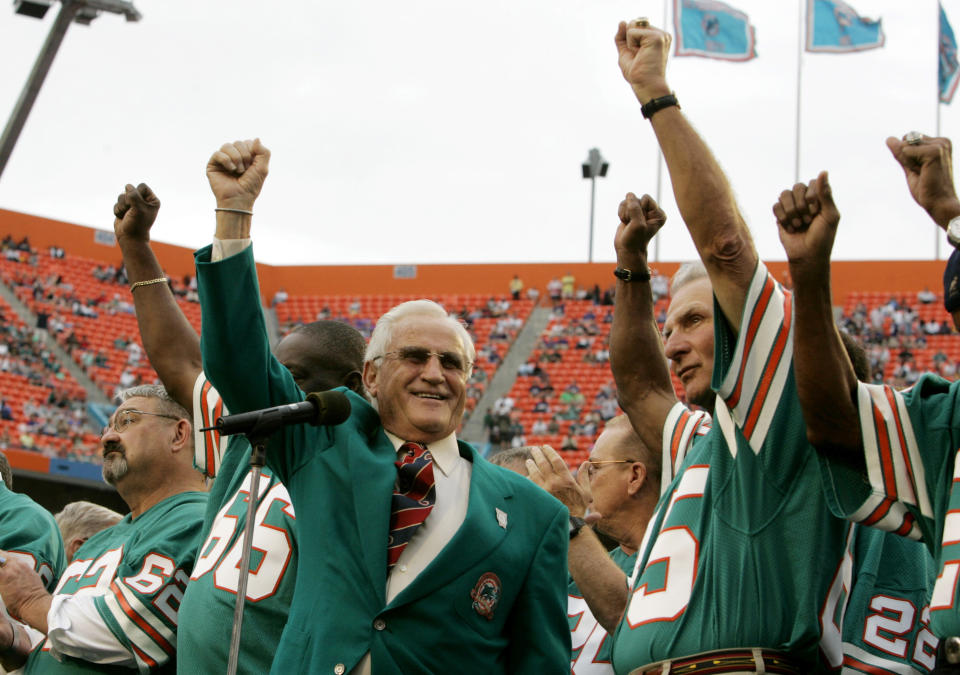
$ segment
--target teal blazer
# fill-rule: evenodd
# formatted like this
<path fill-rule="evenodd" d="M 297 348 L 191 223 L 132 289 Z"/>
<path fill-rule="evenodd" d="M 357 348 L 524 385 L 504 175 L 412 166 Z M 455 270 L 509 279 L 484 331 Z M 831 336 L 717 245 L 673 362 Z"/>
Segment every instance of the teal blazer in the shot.
<path fill-rule="evenodd" d="M 485 461 L 468 443 L 458 443 L 461 455 L 473 463 L 467 514 L 461 528 L 427 568 L 388 605 L 386 601 L 386 548 L 396 455 L 375 410 L 362 398 L 348 391 L 353 413 L 344 424 L 333 427 L 290 426 L 274 435 L 268 448 L 267 463 L 289 490 L 296 514 L 300 553 L 295 595 L 271 672 L 287 675 L 301 673 L 349 673 L 369 650 L 373 673 L 569 673 L 570 637 L 566 614 L 568 515 L 565 506 L 527 479 Z M 209 263 L 209 247 L 196 253 L 202 312 L 202 345 L 204 369 L 231 412 L 239 413 L 304 399 L 287 370 L 272 356 L 262 315 L 252 248 L 217 263 Z"/>

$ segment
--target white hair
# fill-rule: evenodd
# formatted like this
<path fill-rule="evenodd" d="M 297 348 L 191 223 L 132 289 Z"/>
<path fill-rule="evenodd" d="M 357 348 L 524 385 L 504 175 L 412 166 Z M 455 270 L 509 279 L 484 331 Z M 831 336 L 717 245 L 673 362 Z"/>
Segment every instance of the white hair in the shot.
<path fill-rule="evenodd" d="M 709 278 L 708 273 L 704 265 L 701 261 L 690 261 L 682 264 L 674 274 L 671 281 L 670 288 L 670 295 L 673 296 L 684 286 L 692 282 L 702 278 Z"/>
<path fill-rule="evenodd" d="M 86 501 L 78 501 L 67 504 L 64 509 L 55 515 L 55 519 L 58 525 L 65 543 L 77 538 L 85 539 L 102 530 L 114 525 L 123 519 L 122 515 L 108 508 Z"/>
<path fill-rule="evenodd" d="M 449 315 L 441 305 L 431 300 L 422 299 L 402 303 L 392 308 L 378 319 L 366 349 L 364 361 L 369 362 L 384 356 L 392 341 L 396 325 L 405 320 L 417 316 L 442 320 L 453 329 L 456 335 L 461 339 L 468 364 L 466 375 L 468 379 L 472 372 L 472 366 L 476 358 L 476 352 L 473 341 L 465 327 L 460 321 Z"/>
<path fill-rule="evenodd" d="M 173 415 L 192 422 L 192 414 L 177 402 L 162 385 L 151 384 L 137 386 L 122 390 L 116 396 L 119 402 L 124 402 L 131 398 L 141 397 L 155 399 L 160 402 L 160 408 L 163 413 Z"/>

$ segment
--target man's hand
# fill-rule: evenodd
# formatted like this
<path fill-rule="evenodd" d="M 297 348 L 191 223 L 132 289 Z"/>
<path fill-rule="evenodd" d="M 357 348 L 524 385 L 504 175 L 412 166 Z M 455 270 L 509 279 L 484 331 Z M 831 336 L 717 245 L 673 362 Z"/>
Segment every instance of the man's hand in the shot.
<path fill-rule="evenodd" d="M 643 105 L 651 100 L 671 93 L 665 78 L 665 70 L 671 42 L 671 35 L 649 24 L 645 19 L 632 20 L 629 25 L 625 22 L 620 22 L 615 39 L 619 54 L 619 64 L 624 77 L 631 86 L 638 100 Z"/>
<path fill-rule="evenodd" d="M 115 216 L 114 229 L 117 240 L 127 239 L 148 242 L 150 238 L 149 234 L 160 207 L 160 201 L 150 188 L 145 183 L 141 183 L 135 188 L 130 184 L 126 185 L 123 193 L 119 195 L 113 210 Z"/>
<path fill-rule="evenodd" d="M 259 139 L 255 139 L 225 144 L 211 156 L 206 169 L 207 176 L 218 207 L 251 210 L 267 176 L 270 156 L 270 151 L 262 145 Z"/>
<path fill-rule="evenodd" d="M 920 144 L 910 144 L 903 140 L 892 137 L 886 138 L 886 143 L 891 152 L 903 168 L 911 194 L 917 203 L 925 209 L 938 226 L 945 229 L 952 218 L 960 214 L 960 203 L 955 190 L 952 172 L 952 148 L 949 139 L 923 136 Z"/>
<path fill-rule="evenodd" d="M 790 266 L 791 276 L 798 282 L 798 276 L 812 278 L 829 278 L 830 257 L 840 216 L 832 197 L 827 172 L 823 171 L 807 185 L 798 182 L 792 189 L 783 191 L 778 202 L 774 204 L 773 211 L 776 218 L 781 242 L 785 249 Z"/>
<path fill-rule="evenodd" d="M 620 224 L 615 235 L 615 247 L 619 263 L 646 262 L 648 244 L 666 222 L 666 215 L 653 198 L 646 194 L 640 199 L 631 191 L 619 205 Z"/>
<path fill-rule="evenodd" d="M 576 481 L 561 456 L 551 446 L 534 446 L 531 451 L 532 459 L 525 460 L 529 478 L 564 504 L 573 516 L 583 517 L 592 502 L 586 470 L 580 471 Z M 600 518 L 600 514 L 593 514 L 585 520 L 593 522 Z"/>
<path fill-rule="evenodd" d="M 39 575 L 31 566 L 4 551 L 0 551 L 0 556 L 6 560 L 0 568 L 0 596 L 10 615 L 46 633 L 46 613 L 49 609 L 50 597 Z M 43 616 L 42 628 L 34 623 L 34 617 Z"/>

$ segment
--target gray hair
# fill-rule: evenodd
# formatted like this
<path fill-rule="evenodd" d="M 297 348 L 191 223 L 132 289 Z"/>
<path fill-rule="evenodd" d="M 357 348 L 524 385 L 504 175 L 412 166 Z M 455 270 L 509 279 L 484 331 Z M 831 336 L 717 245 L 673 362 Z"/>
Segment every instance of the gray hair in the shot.
<path fill-rule="evenodd" d="M 169 393 L 162 385 L 152 384 L 140 385 L 122 390 L 117 395 L 117 399 L 119 403 L 125 402 L 129 399 L 138 397 L 155 399 L 159 401 L 160 411 L 192 422 L 192 415 L 172 397 Z"/>
<path fill-rule="evenodd" d="M 532 450 L 534 446 L 520 446 L 522 447 L 510 448 L 495 453 L 488 458 L 490 462 L 496 465 L 508 468 L 515 463 L 522 467 L 527 459 L 532 459 Z M 526 475 L 525 468 L 522 474 Z"/>
<path fill-rule="evenodd" d="M 68 504 L 58 513 L 54 517 L 61 532 L 63 540 L 67 544 L 74 539 L 85 539 L 102 530 L 117 524 L 124 516 L 110 509 L 88 501 L 77 501 Z"/>
<path fill-rule="evenodd" d="M 675 273 L 672 278 L 670 286 L 670 292 L 671 296 L 675 295 L 682 287 L 692 282 L 702 278 L 709 278 L 708 273 L 704 265 L 701 261 L 690 261 L 682 264 Z"/>
<path fill-rule="evenodd" d="M 468 379 L 472 372 L 472 366 L 476 358 L 476 351 L 472 339 L 463 324 L 455 318 L 449 315 L 441 305 L 431 300 L 422 299 L 402 303 L 394 307 L 380 317 L 376 324 L 367 347 L 364 361 L 369 362 L 384 356 L 392 341 L 396 325 L 406 319 L 417 316 L 443 320 L 450 326 L 462 341 L 469 366 L 466 373 Z"/>

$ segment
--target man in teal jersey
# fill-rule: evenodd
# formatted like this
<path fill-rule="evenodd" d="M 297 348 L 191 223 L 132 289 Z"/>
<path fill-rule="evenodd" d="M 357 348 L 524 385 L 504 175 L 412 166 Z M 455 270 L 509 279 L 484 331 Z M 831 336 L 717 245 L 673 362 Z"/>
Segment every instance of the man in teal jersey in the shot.
<path fill-rule="evenodd" d="M 608 632 L 617 626 L 628 590 L 627 577 L 633 571 L 640 542 L 660 494 L 660 449 L 651 451 L 640 441 L 625 415 L 610 420 L 596 441 L 589 459 L 580 465 L 577 477 L 573 477 L 562 458 L 550 447 L 532 448 L 527 470 L 532 480 L 546 489 L 568 507 L 572 516 L 593 522 L 598 530 L 620 544 L 608 553 L 592 529 L 579 522 L 572 528 L 568 556 L 571 579 L 568 589 L 568 617 L 572 636 L 571 671 L 576 675 L 600 675 L 614 672 L 610 659 L 612 641 Z"/>
<path fill-rule="evenodd" d="M 42 645 L 28 654 L 25 673 L 152 672 L 173 672 L 177 637 L 177 612 L 188 577 L 195 561 L 206 496 L 202 476 L 192 467 L 192 430 L 188 413 L 158 385 L 144 385 L 120 392 L 121 402 L 101 435 L 104 479 L 115 486 L 131 511 L 121 522 L 94 535 L 78 549 L 52 594 L 47 592 L 35 571 L 15 560 L 0 567 L 0 593 L 11 613 L 48 636 Z M 8 635 L 0 635 L 0 644 L 7 644 Z"/>
<path fill-rule="evenodd" d="M 956 490 L 960 469 L 955 457 L 960 443 L 960 425 L 956 417 L 958 384 L 927 373 L 911 388 L 901 392 L 884 385 L 869 385 L 860 381 L 845 354 L 836 348 L 839 341 L 832 319 L 829 261 L 839 216 L 823 172 L 815 181 L 784 192 L 774 211 L 795 284 L 797 328 L 795 359 L 805 367 L 797 380 L 809 439 L 819 451 L 826 493 L 835 511 L 851 520 L 923 541 L 934 555 L 938 573 L 929 606 L 930 629 L 943 645 L 941 665 L 957 668 L 955 640 L 960 634 L 960 613 L 957 602 L 960 550 L 960 522 L 954 516 L 960 508 L 960 491 Z M 911 194 L 939 226 L 946 228 L 960 224 L 960 204 L 953 185 L 950 141 L 944 138 L 917 136 L 887 139 L 888 146 L 905 171 Z"/>
<path fill-rule="evenodd" d="M 200 432 L 200 427 L 213 425 L 217 417 L 227 414 L 217 392 L 203 374 L 199 338 L 181 311 L 166 283 L 139 286 L 133 294 L 145 352 L 173 397 L 182 405 L 193 407 L 195 421 L 195 466 L 209 478 L 216 478 L 210 492 L 199 555 L 180 608 L 180 624 L 191 627 L 180 635 L 177 652 L 179 674 L 217 672 L 226 668 L 238 581 L 238 565 L 246 516 L 246 502 L 250 489 L 249 444 L 242 435 L 230 439 L 224 448 L 216 431 Z M 295 586 L 298 553 L 295 514 L 287 489 L 265 468 L 260 483 L 261 500 L 257 512 L 238 669 L 239 673 L 263 673 L 269 671 L 274 652 L 264 645 L 279 643 Z M 297 328 L 278 344 L 275 353 L 304 392 L 320 391 L 344 385 L 362 395 L 360 373 L 366 344 L 361 334 L 349 325 L 331 321 L 319 321 Z M 160 202 L 147 185 L 127 186 L 116 202 L 114 227 L 131 283 L 163 277 L 162 269 L 150 246 L 149 236 Z"/>
<path fill-rule="evenodd" d="M 569 634 L 564 609 L 568 510 L 526 479 L 483 460 L 470 445 L 456 441 L 475 350 L 465 328 L 434 302 L 416 301 L 399 305 L 378 320 L 365 357 L 364 384 L 377 408 L 348 391 L 352 414 L 344 424 L 333 427 L 289 426 L 272 438 L 266 461 L 288 488 L 297 512 L 302 561 L 290 614 L 273 665 L 273 672 L 452 672 L 465 667 L 477 672 L 566 672 L 569 668 Z M 204 369 L 232 412 L 243 412 L 303 399 L 291 376 L 269 353 L 249 235 L 252 206 L 266 175 L 269 153 L 257 140 L 226 144 L 210 158 L 207 174 L 218 205 L 215 244 L 196 253 L 201 300 Z M 394 490 L 410 464 L 417 475 L 418 490 L 429 513 L 410 539 L 402 538 L 403 495 Z"/>
<path fill-rule="evenodd" d="M 615 637 L 613 657 L 617 672 L 697 666 L 697 672 L 757 671 L 812 672 L 837 669 L 843 661 L 841 640 L 824 626 L 841 616 L 832 611 L 849 587 L 833 581 L 843 577 L 849 527 L 829 514 L 803 432 L 791 360 L 791 300 L 760 263 L 727 181 L 712 155 L 679 110 L 663 75 L 670 36 L 641 20 L 620 26 L 617 37 L 621 69 L 652 123 L 671 174 L 678 205 L 704 264 L 707 277 L 675 295 L 665 330 L 666 350 L 691 402 L 713 407 L 715 414 L 707 433 L 704 414 L 678 404 L 661 356 L 663 348 L 656 334 L 647 271 L 646 245 L 657 229 L 646 224 L 641 200 L 630 194 L 620 208 L 617 305 L 611 342 L 612 364 L 624 406 L 637 432 L 648 445 L 664 447 L 664 473 L 668 487 L 642 543 L 632 590 Z M 698 296 L 697 284 L 711 290 L 714 298 Z M 715 343 L 707 358 L 710 331 Z"/>

